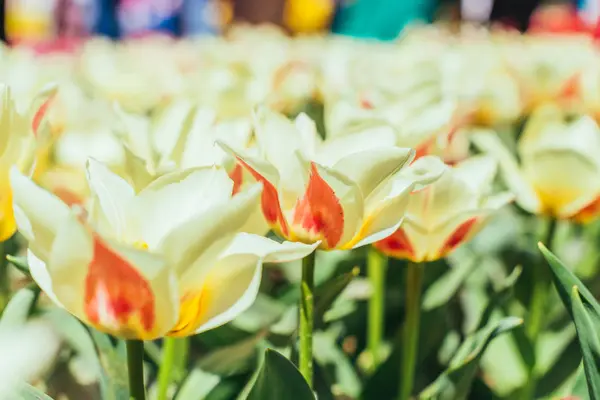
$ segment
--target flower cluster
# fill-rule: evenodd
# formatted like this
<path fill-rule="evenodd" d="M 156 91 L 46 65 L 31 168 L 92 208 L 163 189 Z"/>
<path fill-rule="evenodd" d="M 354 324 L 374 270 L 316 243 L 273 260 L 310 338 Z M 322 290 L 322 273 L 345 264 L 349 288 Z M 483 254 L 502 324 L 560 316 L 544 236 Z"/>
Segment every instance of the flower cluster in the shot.
<path fill-rule="evenodd" d="M 23 49 L 3 49 L 6 62 L 0 69 L 0 76 L 12 89 L 3 89 L 0 119 L 0 150 L 3 194 L 0 200 L 0 237 L 11 237 L 16 225 L 28 242 L 28 258 L 33 278 L 55 302 L 95 328 L 123 337 L 147 339 L 189 335 L 227 323 L 248 307 L 257 295 L 263 264 L 300 259 L 316 250 L 348 250 L 369 244 L 388 255 L 417 262 L 437 260 L 474 236 L 496 210 L 510 202 L 514 196 L 498 189 L 495 180 L 498 167 L 521 207 L 532 213 L 582 221 L 592 220 L 600 211 L 600 166 L 596 158 L 600 147 L 598 83 L 600 57 L 590 42 L 577 38 L 553 43 L 550 53 L 547 39 L 470 31 L 453 37 L 440 30 L 417 29 L 399 43 L 364 43 L 347 39 L 315 36 L 290 39 L 277 31 L 233 29 L 227 37 L 186 40 L 146 39 L 117 44 L 95 38 L 71 53 L 35 55 Z M 529 118 L 517 144 L 520 166 L 494 129 L 522 118 Z M 271 229 L 284 243 L 263 237 Z M 489 154 L 474 156 L 471 144 Z"/>

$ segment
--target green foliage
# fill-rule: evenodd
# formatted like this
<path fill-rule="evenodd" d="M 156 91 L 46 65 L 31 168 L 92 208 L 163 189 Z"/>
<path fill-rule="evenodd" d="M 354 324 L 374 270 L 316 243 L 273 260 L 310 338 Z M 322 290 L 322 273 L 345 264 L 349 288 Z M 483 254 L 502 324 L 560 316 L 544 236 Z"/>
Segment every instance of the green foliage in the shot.
<path fill-rule="evenodd" d="M 248 400 L 277 400 L 285 398 L 291 400 L 315 400 L 314 394 L 296 367 L 281 354 L 273 350 L 266 350 L 264 361 L 255 384 L 248 396 Z"/>
<path fill-rule="evenodd" d="M 592 294 L 574 274 L 553 254 L 540 243 L 539 247 L 550 266 L 553 273 L 555 285 L 565 306 L 569 312 L 575 324 L 583 358 L 583 362 L 587 384 L 587 388 L 591 399 L 600 399 L 600 305 Z"/>

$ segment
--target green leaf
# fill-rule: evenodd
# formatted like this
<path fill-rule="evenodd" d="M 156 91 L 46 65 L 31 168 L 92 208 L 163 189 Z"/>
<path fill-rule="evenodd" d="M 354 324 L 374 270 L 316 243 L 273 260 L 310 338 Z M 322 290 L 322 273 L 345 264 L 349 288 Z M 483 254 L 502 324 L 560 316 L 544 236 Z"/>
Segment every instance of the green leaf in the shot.
<path fill-rule="evenodd" d="M 355 277 L 360 273 L 360 269 L 358 267 L 354 267 L 351 271 L 337 276 L 321 285 L 315 290 L 315 310 L 314 308 L 315 324 L 318 328 L 326 313 L 330 308 L 334 302 Z"/>
<path fill-rule="evenodd" d="M 268 348 L 265 353 L 265 358 L 260 373 L 254 386 L 248 396 L 248 400 L 316 400 L 315 396 L 309 386 L 300 373 L 296 368 L 289 360 L 279 353 Z"/>
<path fill-rule="evenodd" d="M 488 324 L 492 315 L 495 310 L 509 299 L 513 292 L 515 283 L 521 275 L 522 271 L 522 266 L 516 266 L 510 274 L 494 289 L 494 293 L 490 297 L 490 299 L 480 318 L 477 330 L 481 329 Z"/>
<path fill-rule="evenodd" d="M 342 393 L 352 398 L 357 398 L 361 390 L 360 381 L 352 362 L 337 344 L 336 339 L 339 335 L 339 330 L 331 329 L 326 332 L 315 332 L 313 340 L 315 362 L 322 366 L 326 372 L 328 385 L 333 385 L 338 389 L 337 392 Z"/>
<path fill-rule="evenodd" d="M 587 386 L 585 371 L 583 367 L 583 362 L 579 368 L 571 391 L 571 395 L 577 398 L 585 399 L 589 398 L 589 392 Z"/>
<path fill-rule="evenodd" d="M 440 306 L 443 304 L 448 302 L 456 293 L 462 284 L 470 274 L 474 267 L 478 265 L 478 261 L 476 259 L 474 262 L 460 263 L 456 267 L 452 268 L 445 274 L 434 282 L 428 289 L 424 295 L 423 306 L 421 307 L 425 310 L 430 310 Z"/>
<path fill-rule="evenodd" d="M 9 262 L 13 264 L 14 267 L 27 276 L 31 276 L 29 266 L 26 257 L 18 257 L 10 255 L 5 256 Z"/>
<path fill-rule="evenodd" d="M 596 313 L 592 306 L 583 302 L 577 286 L 573 286 L 571 294 L 571 302 L 572 312 L 582 352 L 584 366 L 588 389 L 591 399 L 596 400 L 600 399 L 600 340 L 598 334 L 600 331 L 600 315 Z"/>
<path fill-rule="evenodd" d="M 248 371 L 253 367 L 257 352 L 257 346 L 265 339 L 265 332 L 259 332 L 259 334 L 243 340 L 232 345 L 217 349 L 207 355 L 198 362 L 198 367 L 204 371 L 222 376 L 226 376 Z"/>
<path fill-rule="evenodd" d="M 208 395 L 219 383 L 221 379 L 218 375 L 209 373 L 204 371 L 198 367 L 195 366 L 184 381 L 175 398 L 178 400 L 197 399 L 205 399 Z"/>
<path fill-rule="evenodd" d="M 513 317 L 508 317 L 492 323 L 468 337 L 458 350 L 448 369 L 420 394 L 419 398 L 427 399 L 446 400 L 466 399 L 469 393 L 474 378 L 477 372 L 479 362 L 490 342 L 496 337 L 501 334 L 509 331 L 521 325 L 523 321 L 519 318 Z"/>
<path fill-rule="evenodd" d="M 17 392 L 20 400 L 53 400 L 52 398 L 44 393 L 38 389 L 26 383 L 22 383 Z"/>
<path fill-rule="evenodd" d="M 537 245 L 549 264 L 553 273 L 554 281 L 555 285 L 563 303 L 573 319 L 573 308 L 571 304 L 572 298 L 572 287 L 577 286 L 579 294 L 594 311 L 595 314 L 600 316 L 600 304 L 596 301 L 594 296 L 574 274 L 551 252 L 542 244 L 540 243 Z"/>
<path fill-rule="evenodd" d="M 91 336 L 97 348 L 101 365 L 100 386 L 103 399 L 112 400 L 129 400 L 129 391 L 127 377 L 127 362 L 125 354 L 119 346 L 114 346 L 109 336 L 92 328 L 90 330 Z"/>
<path fill-rule="evenodd" d="M 34 286 L 20 289 L 12 298 L 2 313 L 2 317 L 0 320 L 0 327 L 15 326 L 24 324 L 29 316 L 37 300 L 39 293 L 39 289 Z"/>

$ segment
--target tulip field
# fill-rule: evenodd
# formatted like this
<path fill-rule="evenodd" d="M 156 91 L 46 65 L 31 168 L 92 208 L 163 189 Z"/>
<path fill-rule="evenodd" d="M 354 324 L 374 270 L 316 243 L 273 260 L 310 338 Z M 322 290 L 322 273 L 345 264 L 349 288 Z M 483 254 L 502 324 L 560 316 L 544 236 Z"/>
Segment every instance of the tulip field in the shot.
<path fill-rule="evenodd" d="M 392 43 L 331 36 L 287 36 L 275 28 L 239 26 L 222 36 L 177 40 L 157 36 L 114 43 L 97 37 L 63 49 L 2 47 L 0 70 L 0 399 L 217 400 L 600 399 L 600 188 L 600 53 L 594 38 L 583 35 L 531 35 L 438 25 L 410 29 Z"/>

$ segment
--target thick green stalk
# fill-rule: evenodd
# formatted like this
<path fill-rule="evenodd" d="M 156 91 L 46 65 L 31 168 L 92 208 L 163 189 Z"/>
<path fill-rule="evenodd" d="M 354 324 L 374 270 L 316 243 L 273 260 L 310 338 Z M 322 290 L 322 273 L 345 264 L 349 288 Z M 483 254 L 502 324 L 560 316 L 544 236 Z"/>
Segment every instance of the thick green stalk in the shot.
<path fill-rule="evenodd" d="M 143 341 L 137 340 L 126 340 L 127 354 L 130 399 L 135 400 L 146 400 L 145 392 L 143 368 L 143 362 L 144 350 Z"/>
<path fill-rule="evenodd" d="M 313 367 L 313 334 L 314 316 L 313 312 L 314 304 L 314 282 L 315 252 L 304 258 L 302 262 L 301 294 L 300 305 L 300 317 L 299 332 L 300 340 L 299 363 L 299 370 L 312 389 Z"/>
<path fill-rule="evenodd" d="M 548 297 L 551 287 L 551 277 L 550 272 L 543 258 L 541 261 L 534 266 L 533 275 L 533 287 L 525 331 L 533 350 L 534 357 L 531 364 L 528 367 L 528 380 L 523 390 L 521 398 L 524 400 L 533 400 L 537 381 L 536 361 L 537 357 L 535 354 L 539 335 L 542 329 L 543 321 L 545 314 Z M 543 242 L 548 249 L 552 249 L 553 239 L 555 234 L 557 223 L 556 219 L 550 219 L 548 227 Z"/>
<path fill-rule="evenodd" d="M 368 334 L 367 339 L 369 352 L 372 358 L 372 371 L 376 370 L 380 363 L 380 355 L 384 324 L 385 300 L 385 279 L 387 268 L 387 258 L 381 253 L 371 246 L 368 254 L 367 265 L 368 275 L 372 289 L 372 293 L 369 302 L 368 325 Z"/>
<path fill-rule="evenodd" d="M 424 265 L 416 263 L 409 263 L 407 267 L 406 293 L 405 316 L 405 321 L 403 331 L 403 337 L 402 358 L 399 400 L 406 400 L 410 398 L 414 384 L 415 373 L 418 345 L 421 305 L 421 295 L 424 271 Z"/>
<path fill-rule="evenodd" d="M 163 339 L 162 355 L 158 378 L 158 383 L 157 400 L 167 400 L 169 386 L 172 380 L 177 349 L 177 339 L 168 337 Z"/>

